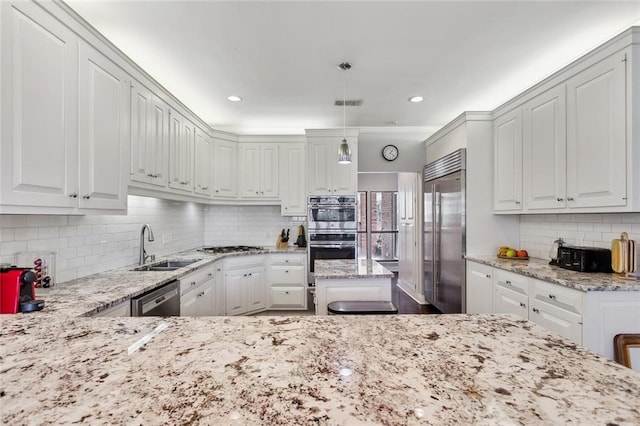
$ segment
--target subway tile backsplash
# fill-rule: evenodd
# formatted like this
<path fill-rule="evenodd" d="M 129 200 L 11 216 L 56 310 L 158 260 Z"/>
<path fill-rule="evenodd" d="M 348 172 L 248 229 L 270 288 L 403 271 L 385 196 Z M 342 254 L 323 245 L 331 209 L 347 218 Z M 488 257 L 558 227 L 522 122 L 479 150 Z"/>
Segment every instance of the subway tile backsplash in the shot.
<path fill-rule="evenodd" d="M 640 213 L 622 213 L 620 214 L 575 214 L 521 215 L 520 220 L 520 239 L 521 247 L 527 250 L 532 257 L 549 259 L 549 251 L 553 241 L 560 237 L 569 245 L 589 246 L 607 248 L 611 248 L 611 241 L 620 237 L 621 232 L 628 232 L 629 238 L 640 242 Z"/>
<path fill-rule="evenodd" d="M 280 206 L 206 206 L 205 211 L 205 228 L 204 237 L 206 245 L 248 245 L 275 246 L 279 233 L 284 229 L 290 229 L 290 237 L 289 243 L 291 247 L 296 240 L 298 226 L 306 223 L 306 217 L 282 217 L 280 211 Z"/>
<path fill-rule="evenodd" d="M 155 242 L 144 242 L 148 253 L 161 256 L 206 245 L 276 245 L 277 236 L 282 229 L 291 228 L 290 245 L 297 239 L 297 226 L 304 223 L 305 217 L 289 218 L 280 216 L 280 206 L 227 206 L 207 205 L 190 202 L 178 202 L 145 197 L 128 196 L 128 214 L 120 216 L 104 215 L 71 216 L 61 215 L 0 215 L 0 263 L 14 263 L 16 253 L 51 251 L 56 253 L 56 279 L 58 283 L 134 264 L 138 261 L 140 231 L 143 224 L 149 223 L 155 236 Z"/>
<path fill-rule="evenodd" d="M 151 254 L 164 255 L 201 246 L 204 240 L 204 205 L 190 202 L 176 202 L 144 197 L 128 196 L 128 214 L 119 216 L 105 215 L 76 216 L 56 215 L 0 215 L 0 263 L 13 263 L 16 252 L 52 251 L 56 253 L 56 279 L 59 283 L 112 269 L 134 264 L 138 261 L 140 229 L 144 223 L 149 223 L 154 231 L 155 242 L 146 242 L 147 252 Z"/>

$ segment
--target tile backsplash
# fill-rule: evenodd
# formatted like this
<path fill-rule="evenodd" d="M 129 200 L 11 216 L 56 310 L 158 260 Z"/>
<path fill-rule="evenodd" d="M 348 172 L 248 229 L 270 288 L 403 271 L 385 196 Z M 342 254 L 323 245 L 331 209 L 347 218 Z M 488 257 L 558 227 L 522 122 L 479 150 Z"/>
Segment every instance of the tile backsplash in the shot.
<path fill-rule="evenodd" d="M 278 236 L 282 229 L 290 229 L 290 247 L 296 241 L 298 225 L 305 225 L 306 234 L 306 217 L 282 217 L 280 211 L 280 206 L 206 206 L 205 211 L 205 226 L 204 239 L 206 245 L 248 245 L 275 246 Z"/>
<path fill-rule="evenodd" d="M 155 241 L 146 243 L 147 252 L 151 254 L 164 255 L 201 246 L 204 241 L 204 205 L 190 202 L 177 202 L 137 196 L 128 196 L 128 215 L 103 215 L 72 216 L 62 215 L 0 215 L 0 263 L 13 263 L 15 252 L 56 251 L 56 281 L 62 282 L 136 263 L 139 255 L 139 242 L 141 226 L 145 223 L 149 223 L 155 236 Z"/>
<path fill-rule="evenodd" d="M 148 242 L 145 233 L 145 245 L 147 253 L 161 256 L 206 245 L 261 245 L 274 246 L 281 228 L 291 229 L 290 246 L 296 241 L 298 225 L 306 223 L 304 217 L 291 218 L 280 216 L 280 206 L 227 206 L 207 205 L 191 202 L 178 202 L 145 197 L 128 196 L 128 215 L 92 215 L 82 216 L 60 215 L 0 215 L 0 263 L 14 263 L 16 252 L 56 252 L 56 281 L 60 283 L 113 269 L 135 264 L 138 260 L 140 231 L 143 224 L 150 223 L 156 241 Z"/>
<path fill-rule="evenodd" d="M 569 245 L 588 246 L 607 248 L 611 248 L 611 241 L 620 237 L 621 232 L 627 232 L 630 239 L 640 241 L 640 213 L 623 213 L 619 214 L 570 214 L 520 215 L 520 239 L 521 247 L 527 250 L 532 257 L 549 259 L 549 250 L 554 240 L 560 237 Z"/>

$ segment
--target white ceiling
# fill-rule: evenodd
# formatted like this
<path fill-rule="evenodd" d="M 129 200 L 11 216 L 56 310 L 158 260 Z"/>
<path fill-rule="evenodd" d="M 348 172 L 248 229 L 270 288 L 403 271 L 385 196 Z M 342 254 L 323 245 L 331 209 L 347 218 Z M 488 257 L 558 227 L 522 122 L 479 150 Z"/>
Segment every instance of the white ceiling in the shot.
<path fill-rule="evenodd" d="M 347 107 L 347 127 L 400 127 L 439 128 L 465 110 L 491 110 L 599 44 L 640 21 L 640 1 L 371 1 L 283 1 L 143 1 L 65 0 L 76 11 L 212 127 L 238 133 L 301 134 L 305 128 L 340 128 L 343 124 L 342 109 L 333 105 L 346 88 L 346 99 L 363 99 L 362 107 Z M 338 71 L 336 65 L 347 60 L 354 66 L 349 72 Z M 406 100 L 413 95 L 425 95 L 425 102 L 413 104 Z M 225 98 L 232 94 L 245 98 L 241 103 L 230 103 Z"/>

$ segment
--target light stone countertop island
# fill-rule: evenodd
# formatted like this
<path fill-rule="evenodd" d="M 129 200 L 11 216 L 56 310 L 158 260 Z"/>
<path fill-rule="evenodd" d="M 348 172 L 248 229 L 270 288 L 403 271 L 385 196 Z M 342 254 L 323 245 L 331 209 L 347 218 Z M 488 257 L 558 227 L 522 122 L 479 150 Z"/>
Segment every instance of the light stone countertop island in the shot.
<path fill-rule="evenodd" d="M 151 277 L 116 271 L 62 284 L 47 297 L 45 310 L 35 313 L 0 316 L 0 424 L 108 424 L 299 425 L 421 425 L 599 424 L 638 425 L 640 420 L 640 375 L 544 330 L 533 323 L 511 315 L 435 315 L 240 317 L 104 318 L 83 316 L 114 300 L 151 286 Z M 157 274 L 157 281 L 173 279 L 170 272 Z M 206 257 L 201 253 L 187 253 L 183 256 Z M 134 350 L 145 335 L 146 344 Z"/>
<path fill-rule="evenodd" d="M 331 260 L 319 259 L 314 262 L 315 292 L 314 300 L 316 307 L 316 315 L 324 315 L 328 314 L 327 305 L 332 302 L 339 301 L 392 301 L 391 280 L 393 273 L 374 260 L 360 259 L 353 259 Z"/>

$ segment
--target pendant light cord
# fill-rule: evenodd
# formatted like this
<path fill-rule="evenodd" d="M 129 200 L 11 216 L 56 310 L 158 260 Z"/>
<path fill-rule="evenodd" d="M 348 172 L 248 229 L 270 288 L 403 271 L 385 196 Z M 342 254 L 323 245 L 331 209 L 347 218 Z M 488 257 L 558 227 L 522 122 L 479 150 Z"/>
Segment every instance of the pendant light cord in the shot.
<path fill-rule="evenodd" d="M 343 80 L 343 138 L 346 139 L 346 76 Z"/>

